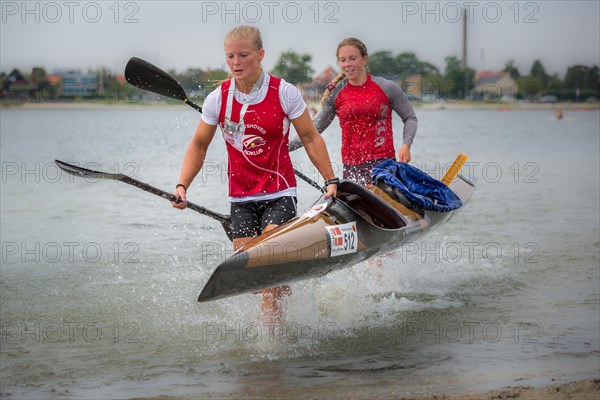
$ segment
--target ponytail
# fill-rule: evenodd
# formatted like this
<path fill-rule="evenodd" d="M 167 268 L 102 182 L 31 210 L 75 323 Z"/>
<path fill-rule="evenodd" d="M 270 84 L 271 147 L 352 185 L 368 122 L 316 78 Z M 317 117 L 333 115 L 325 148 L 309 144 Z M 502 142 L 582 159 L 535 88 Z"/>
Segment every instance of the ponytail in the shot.
<path fill-rule="evenodd" d="M 345 78 L 345 74 L 342 70 L 337 76 L 335 76 L 331 82 L 327 84 L 322 97 L 320 101 L 320 105 L 322 105 L 327 98 L 329 98 L 330 94 L 334 90 L 336 86 L 341 80 Z"/>

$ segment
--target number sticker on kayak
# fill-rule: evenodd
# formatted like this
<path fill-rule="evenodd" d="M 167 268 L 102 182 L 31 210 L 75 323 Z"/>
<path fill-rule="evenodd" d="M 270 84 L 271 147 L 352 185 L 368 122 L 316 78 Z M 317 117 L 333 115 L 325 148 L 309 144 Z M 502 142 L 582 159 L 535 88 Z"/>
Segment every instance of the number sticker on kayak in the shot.
<path fill-rule="evenodd" d="M 358 238 L 356 222 L 352 222 L 350 223 L 342 224 L 340 225 L 326 226 L 330 245 L 330 257 L 338 256 L 357 252 Z"/>

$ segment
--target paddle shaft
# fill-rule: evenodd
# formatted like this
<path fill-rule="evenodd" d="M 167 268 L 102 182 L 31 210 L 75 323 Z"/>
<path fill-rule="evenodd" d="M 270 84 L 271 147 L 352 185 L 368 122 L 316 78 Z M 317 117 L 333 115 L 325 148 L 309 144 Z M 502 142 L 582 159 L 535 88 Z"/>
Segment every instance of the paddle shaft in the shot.
<path fill-rule="evenodd" d="M 67 163 L 56 159 L 55 163 L 64 171 L 72 175 L 84 178 L 89 178 L 113 180 L 122 182 L 136 187 L 147 192 L 151 193 L 175 203 L 181 202 L 181 199 L 175 195 L 135 179 L 123 174 L 115 174 L 92 170 Z M 207 209 L 199 205 L 187 201 L 187 208 L 214 219 L 221 223 L 228 237 L 231 239 L 232 229 L 231 221 L 230 217 Z"/>
<path fill-rule="evenodd" d="M 181 198 L 173 194 L 157 188 L 143 182 L 137 180 L 123 174 L 119 180 L 124 183 L 134 186 L 143 190 L 161 197 L 175 203 L 181 203 Z M 230 224 L 231 222 L 229 217 L 216 212 L 212 211 L 194 203 L 187 202 L 187 208 L 189 208 L 204 215 L 208 216 L 224 224 L 225 223 Z"/>
<path fill-rule="evenodd" d="M 322 192 L 325 192 L 324 188 L 320 186 L 314 181 L 307 176 L 302 173 L 295 168 L 294 167 L 294 171 L 297 176 L 306 182 L 310 185 L 319 190 Z"/>
<path fill-rule="evenodd" d="M 192 101 L 186 97 L 186 98 L 184 101 L 185 103 L 199 112 L 202 113 L 202 108 L 203 107 L 199 106 Z"/>

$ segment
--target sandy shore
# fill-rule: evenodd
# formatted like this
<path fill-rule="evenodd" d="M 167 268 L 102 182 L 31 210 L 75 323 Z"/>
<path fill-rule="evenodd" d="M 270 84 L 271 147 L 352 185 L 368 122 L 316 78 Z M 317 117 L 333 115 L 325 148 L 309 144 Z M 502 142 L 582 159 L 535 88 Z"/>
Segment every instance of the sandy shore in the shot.
<path fill-rule="evenodd" d="M 463 393 L 449 396 L 445 395 L 436 395 L 413 397 L 400 397 L 401 400 L 479 400 L 506 399 L 535 400 L 596 400 L 600 399 L 600 379 L 590 379 L 571 382 L 562 384 L 550 385 L 542 387 L 531 387 L 527 386 L 509 387 L 483 393 Z"/>
<path fill-rule="evenodd" d="M 265 393 L 258 391 L 251 393 L 238 394 L 234 393 L 228 394 L 206 394 L 202 397 L 209 399 L 289 399 L 314 399 L 335 398 L 351 400 L 360 400 L 365 399 L 376 400 L 476 400 L 516 399 L 523 400 L 600 400 L 600 379 L 588 379 L 559 384 L 554 384 L 541 387 L 533 387 L 527 386 L 511 387 L 485 392 L 471 392 L 459 393 L 451 395 L 439 394 L 408 396 L 399 396 L 390 392 L 383 387 L 364 389 L 355 389 L 353 394 L 349 396 L 342 394 L 322 394 L 317 387 L 303 391 L 302 394 L 294 393 Z M 155 397 L 141 397 L 130 400 L 168 400 L 181 399 L 181 397 L 159 396 Z"/>

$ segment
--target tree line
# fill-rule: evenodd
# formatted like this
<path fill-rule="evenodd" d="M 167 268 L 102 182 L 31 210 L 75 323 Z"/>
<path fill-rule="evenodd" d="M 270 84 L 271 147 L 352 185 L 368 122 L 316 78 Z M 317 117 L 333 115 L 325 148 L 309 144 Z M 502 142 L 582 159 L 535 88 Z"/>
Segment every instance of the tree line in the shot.
<path fill-rule="evenodd" d="M 426 94 L 430 94 L 446 99 L 469 99 L 476 84 L 476 73 L 473 69 L 463 67 L 460 59 L 455 56 L 445 57 L 445 68 L 441 70 L 431 63 L 421 60 L 413 52 L 403 52 L 396 55 L 389 51 L 378 51 L 369 56 L 368 70 L 371 74 L 406 83 L 411 76 L 420 75 L 420 93 L 414 93 L 419 98 Z M 548 74 L 540 60 L 535 60 L 527 74 L 523 74 L 515 65 L 514 60 L 508 60 L 501 72 L 506 72 L 516 83 L 515 98 L 520 99 L 535 99 L 541 96 L 551 94 L 563 101 L 577 101 L 593 97 L 600 98 L 600 71 L 597 65 L 590 66 L 576 65 L 568 67 L 564 77 Z M 141 99 L 146 94 L 123 81 L 121 77 L 105 68 L 101 68 L 87 72 L 98 77 L 95 90 L 89 92 L 89 97 L 111 100 L 130 100 Z M 227 72 L 221 69 L 210 69 L 190 68 L 181 72 L 173 70 L 168 71 L 186 90 L 191 97 L 202 99 L 222 80 L 227 77 Z M 290 50 L 281 53 L 271 73 L 297 85 L 308 84 L 313 81 L 314 70 L 311 66 L 312 58 L 311 54 L 300 54 Z M 43 68 L 35 68 L 31 74 L 23 73 L 25 78 L 36 84 L 34 90 L 42 93 L 41 98 L 38 92 L 37 100 L 43 100 L 60 99 L 61 95 L 59 88 L 48 80 L 48 75 Z M 4 91 L 7 74 L 1 71 L 0 78 Z M 31 87 L 19 89 L 31 93 Z"/>
<path fill-rule="evenodd" d="M 463 67 L 461 60 L 454 56 L 445 57 L 445 70 L 440 70 L 432 64 L 421 60 L 412 52 L 404 52 L 394 55 L 389 51 L 378 51 L 369 56 L 368 70 L 371 74 L 384 77 L 391 80 L 405 82 L 412 76 L 421 75 L 420 97 L 427 92 L 448 99 L 467 99 L 477 83 L 475 70 Z M 574 101 L 591 97 L 600 98 L 600 71 L 597 65 L 590 66 L 578 65 L 569 66 L 563 79 L 557 74 L 549 75 L 540 60 L 535 60 L 527 74 L 522 74 L 516 66 L 514 60 L 508 60 L 501 72 L 509 74 L 516 84 L 515 98 L 520 99 L 534 99 L 544 95 L 553 94 L 560 100 L 570 100 Z M 300 55 L 291 51 L 281 54 L 273 73 L 295 84 L 310 82 L 313 71 L 310 67 L 311 56 L 307 54 Z"/>

